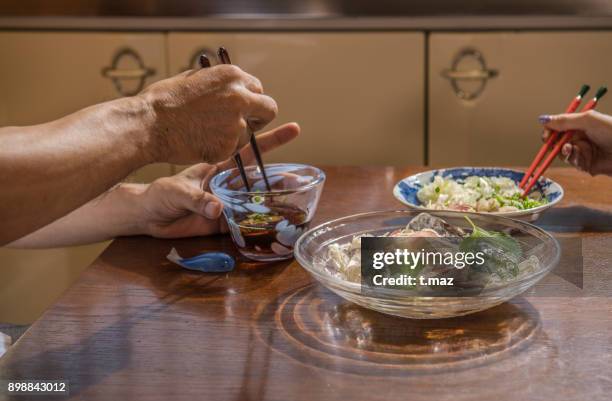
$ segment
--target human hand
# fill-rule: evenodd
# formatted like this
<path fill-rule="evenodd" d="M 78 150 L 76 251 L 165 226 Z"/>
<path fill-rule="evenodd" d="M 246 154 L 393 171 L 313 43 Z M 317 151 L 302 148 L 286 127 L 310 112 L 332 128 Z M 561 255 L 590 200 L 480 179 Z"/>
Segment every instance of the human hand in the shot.
<path fill-rule="evenodd" d="M 154 161 L 182 164 L 196 163 L 202 161 L 213 163 L 227 159 L 240 149 L 248 142 L 247 120 L 255 132 L 274 119 L 277 113 L 277 105 L 271 97 L 264 95 L 261 83 L 258 79 L 231 65 L 219 65 L 211 68 L 189 71 L 153 84 L 137 96 L 143 100 L 149 116 L 146 126 L 152 137 L 151 144 Z"/>
<path fill-rule="evenodd" d="M 142 212 L 138 214 L 143 233 L 160 238 L 173 238 L 208 235 L 228 231 L 224 219 L 220 218 L 223 206 L 220 200 L 206 190 L 210 180 L 216 173 L 232 167 L 232 159 L 216 164 L 200 163 L 189 168 L 174 176 L 161 178 L 150 184 L 142 194 L 139 204 Z M 257 136 L 257 140 L 261 152 L 266 152 L 278 147 L 294 139 L 299 133 L 299 126 L 294 123 L 289 123 Z M 245 146 L 241 151 L 241 156 L 245 164 L 249 164 L 254 160 L 252 150 Z"/>
<path fill-rule="evenodd" d="M 612 175 L 612 117 L 595 111 L 589 111 L 581 113 L 577 113 L 540 116 L 540 122 L 545 125 L 543 140 L 547 140 L 551 130 L 560 131 L 576 130 L 571 137 L 570 141 L 563 146 L 559 156 L 566 162 L 592 175 L 601 174 Z"/>

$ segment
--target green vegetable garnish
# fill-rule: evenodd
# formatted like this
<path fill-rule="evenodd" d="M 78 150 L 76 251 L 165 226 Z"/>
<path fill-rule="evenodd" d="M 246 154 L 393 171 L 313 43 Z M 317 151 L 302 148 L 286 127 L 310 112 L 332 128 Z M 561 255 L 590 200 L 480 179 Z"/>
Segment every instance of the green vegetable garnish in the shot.
<path fill-rule="evenodd" d="M 257 204 L 261 204 L 263 203 L 265 199 L 264 196 L 260 195 L 255 195 L 251 197 L 251 202 Z"/>
<path fill-rule="evenodd" d="M 522 256 L 522 250 L 520 245 L 517 240 L 505 233 L 486 230 L 475 225 L 469 217 L 465 216 L 466 220 L 469 222 L 473 229 L 470 235 L 462 240 L 459 246 L 460 250 L 467 252 L 483 252 L 485 263 L 482 265 L 473 265 L 472 268 L 494 274 L 503 279 L 509 279 L 517 276 L 519 272 L 518 265 Z"/>
<path fill-rule="evenodd" d="M 275 214 L 256 213 L 252 213 L 247 215 L 245 219 L 239 222 L 241 226 L 260 226 L 278 222 L 283 219 L 283 217 Z"/>

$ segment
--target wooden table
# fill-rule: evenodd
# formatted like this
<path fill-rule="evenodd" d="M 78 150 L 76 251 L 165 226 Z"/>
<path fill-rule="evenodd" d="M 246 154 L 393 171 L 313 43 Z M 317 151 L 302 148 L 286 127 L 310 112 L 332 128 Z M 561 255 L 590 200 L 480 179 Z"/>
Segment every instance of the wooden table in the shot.
<path fill-rule="evenodd" d="M 113 243 L 54 306 L 50 308 L 0 361 L 0 379 L 69 379 L 72 398 L 87 400 L 342 400 L 557 400 L 612 400 L 612 243 L 607 233 L 612 230 L 612 178 L 592 178 L 568 169 L 552 169 L 549 176 L 562 184 L 567 192 L 563 203 L 543 217 L 540 224 L 552 230 L 582 235 L 585 264 L 584 290 L 568 288 L 548 277 L 541 286 L 562 289 L 525 296 L 484 312 L 456 319 L 418 321 L 389 317 L 350 304 L 314 283 L 295 261 L 258 266 L 241 259 L 237 269 L 229 275 L 211 275 L 186 272 L 166 261 L 165 256 L 173 245 L 184 256 L 214 249 L 236 254 L 228 236 L 179 240 L 158 240 L 144 237 L 119 239 Z M 328 178 L 315 223 L 358 212 L 401 207 L 390 194 L 397 180 L 421 169 L 371 168 L 327 168 Z"/>

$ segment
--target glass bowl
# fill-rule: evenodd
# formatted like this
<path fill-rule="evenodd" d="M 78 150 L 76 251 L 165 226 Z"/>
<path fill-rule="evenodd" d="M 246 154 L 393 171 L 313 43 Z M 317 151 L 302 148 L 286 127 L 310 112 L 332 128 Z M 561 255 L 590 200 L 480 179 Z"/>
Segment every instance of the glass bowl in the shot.
<path fill-rule="evenodd" d="M 212 191 L 222 202 L 224 206 L 223 212 L 227 221 L 233 241 L 240 253 L 252 260 L 265 262 L 283 260 L 293 257 L 293 249 L 296 241 L 308 227 L 317 207 L 325 180 L 325 174 L 318 168 L 300 164 L 269 164 L 264 167 L 272 190 L 267 191 L 263 178 L 257 166 L 244 167 L 252 191 L 247 192 L 238 169 L 232 169 L 221 172 L 212 178 L 210 185 Z"/>
<path fill-rule="evenodd" d="M 361 283 L 346 280 L 336 274 L 335 264 L 330 262 L 327 256 L 330 245 L 350 242 L 354 236 L 367 234 L 377 236 L 405 227 L 409 221 L 422 212 L 410 210 L 401 211 L 382 211 L 359 214 L 345 217 L 322 224 L 304 233 L 295 244 L 295 253 L 297 261 L 321 284 L 342 297 L 363 307 L 392 315 L 416 319 L 444 318 L 465 315 L 493 307 L 520 294 L 532 286 L 556 266 L 559 259 L 560 249 L 556 240 L 545 231 L 526 222 L 498 216 L 448 211 L 432 212 L 431 215 L 439 217 L 454 225 L 470 231 L 471 227 L 465 218 L 466 215 L 478 226 L 487 230 L 501 231 L 518 238 L 525 257 L 535 255 L 539 261 L 539 265 L 527 274 L 521 275 L 514 279 L 484 287 L 476 296 L 422 296 L 411 290 L 384 288 L 362 290 Z"/>

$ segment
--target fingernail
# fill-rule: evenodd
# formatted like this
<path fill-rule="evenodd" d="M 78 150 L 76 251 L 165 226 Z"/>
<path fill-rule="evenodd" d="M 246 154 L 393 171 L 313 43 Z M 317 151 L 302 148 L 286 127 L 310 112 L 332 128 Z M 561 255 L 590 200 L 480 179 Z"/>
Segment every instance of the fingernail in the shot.
<path fill-rule="evenodd" d="M 563 156 L 563 161 L 568 164 L 572 164 L 570 163 L 570 159 L 572 152 L 572 146 L 569 144 L 567 144 L 563 146 L 561 152 L 564 157 Z"/>
<path fill-rule="evenodd" d="M 565 156 L 569 156 L 571 153 L 571 145 L 569 144 L 565 144 L 562 148 L 562 154 Z"/>
<path fill-rule="evenodd" d="M 215 202 L 210 202 L 206 205 L 205 210 L 205 214 L 208 218 L 213 219 L 218 218 L 221 210 L 221 206 L 219 203 Z"/>
<path fill-rule="evenodd" d="M 549 122 L 553 119 L 552 118 L 550 115 L 540 115 L 538 119 L 540 123 L 544 124 Z"/>

